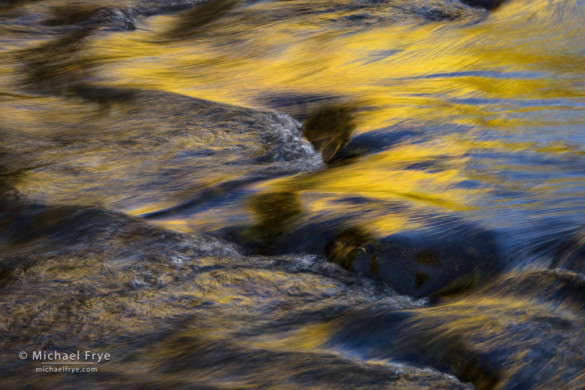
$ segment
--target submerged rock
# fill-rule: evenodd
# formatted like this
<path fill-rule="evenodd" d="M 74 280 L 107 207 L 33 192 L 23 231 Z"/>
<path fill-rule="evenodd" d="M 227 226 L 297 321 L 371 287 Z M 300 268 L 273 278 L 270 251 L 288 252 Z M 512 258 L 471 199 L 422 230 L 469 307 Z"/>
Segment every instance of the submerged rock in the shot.
<path fill-rule="evenodd" d="M 470 295 L 431 308 L 396 298 L 377 284 L 310 256 L 286 256 L 267 258 L 243 257 L 227 243 L 215 239 L 170 232 L 137 219 L 101 209 L 69 206 L 51 207 L 3 201 L 0 205 L 0 315 L 1 340 L 0 371 L 3 385 L 27 385 L 39 388 L 94 386 L 110 387 L 119 382 L 144 387 L 212 387 L 228 378 L 236 387 L 301 386 L 407 389 L 431 388 L 444 389 L 473 388 L 463 382 L 471 381 L 477 388 L 582 388 L 585 364 L 578 341 L 585 337 L 583 277 L 563 270 L 509 274 Z M 111 354 L 111 360 L 99 365 L 99 372 L 92 376 L 72 375 L 24 376 L 38 365 L 37 361 L 15 359 L 19 351 L 54 350 L 71 353 L 79 349 Z"/>
<path fill-rule="evenodd" d="M 243 257 L 228 244 L 214 239 L 171 232 L 151 225 L 139 219 L 93 207 L 51 207 L 14 202 L 0 204 L 0 296 L 1 334 L 0 373 L 2 386 L 43 388 L 91 386 L 112 387 L 123 382 L 126 386 L 171 388 L 180 387 L 213 388 L 228 378 L 233 387 L 258 387 L 301 386 L 407 389 L 426 387 L 445 389 L 463 389 L 470 388 L 453 377 L 437 371 L 401 364 L 384 364 L 357 360 L 308 346 L 316 339 L 311 336 L 311 327 L 356 305 L 363 305 L 371 300 L 384 299 L 388 305 L 392 301 L 386 289 L 312 257 L 296 256 L 272 258 Z M 57 351 L 65 353 L 88 350 L 110 354 L 111 358 L 97 365 L 99 371 L 90 375 L 27 375 L 39 365 L 38 360 L 14 358 L 21 351 L 33 352 L 38 350 Z M 307 331 L 304 348 L 289 338 L 292 330 Z M 395 299 L 394 308 L 411 307 L 411 301 Z"/>
<path fill-rule="evenodd" d="M 126 210 L 147 206 L 152 211 L 180 205 L 184 202 L 196 202 L 199 196 L 209 199 L 217 188 L 215 196 L 221 196 L 223 188 L 229 183 L 231 189 L 248 182 L 322 167 L 322 161 L 320 156 L 300 133 L 300 124 L 287 115 L 220 104 L 170 93 L 149 91 L 125 91 L 106 93 L 102 90 L 87 88 L 82 92 L 93 100 L 103 99 L 104 105 L 89 111 L 83 105 L 78 113 L 68 110 L 62 99 L 39 99 L 28 122 L 6 123 L 0 146 L 10 152 L 7 169 L 26 171 L 15 188 L 28 198 L 63 204 L 103 205 L 113 209 Z M 48 132 L 55 125 L 44 119 L 60 115 L 58 128 Z"/>
<path fill-rule="evenodd" d="M 146 16 L 164 13 L 181 11 L 189 9 L 196 5 L 198 5 L 206 2 L 206 0 L 131 0 L 132 5 L 136 12 Z"/>
<path fill-rule="evenodd" d="M 36 18 L 40 16 L 41 23 L 46 26 L 57 27 L 60 32 L 81 28 L 91 28 L 110 31 L 134 30 L 139 17 L 187 10 L 196 6 L 207 3 L 209 0 L 118 0 L 70 2 L 64 5 L 62 1 L 52 0 L 9 0 L 0 3 L 2 9 L 18 8 L 19 6 L 30 5 L 26 11 L 31 13 Z M 14 16 L 19 16 L 18 12 Z"/>
<path fill-rule="evenodd" d="M 217 230 L 213 234 L 241 246 L 249 254 L 275 255 L 292 253 L 325 254 L 328 260 L 356 273 L 384 282 L 398 293 L 416 297 L 436 297 L 459 293 L 479 287 L 501 272 L 505 266 L 498 235 L 494 232 L 451 217 L 433 218 L 421 215 L 401 204 L 369 202 L 362 198 L 340 200 L 321 213 L 305 210 L 299 194 L 294 192 L 267 192 L 252 196 L 249 201 L 256 224 L 240 226 L 235 225 Z M 406 230 L 383 236 L 368 229 L 366 221 L 394 213 L 407 220 L 426 219 L 427 226 L 418 230 Z M 335 214 L 335 207 L 343 211 Z M 359 226 L 360 217 L 365 221 Z"/>
<path fill-rule="evenodd" d="M 357 109 L 356 105 L 346 104 L 333 104 L 322 106 L 309 113 L 308 117 L 304 122 L 304 129 L 303 133 L 308 139 L 322 155 L 325 162 L 328 163 L 335 159 L 338 151 L 348 143 L 355 128 L 355 121 L 354 116 Z"/>
<path fill-rule="evenodd" d="M 505 296 L 514 297 L 520 299 L 527 299 L 536 304 L 550 305 L 554 307 L 563 308 L 576 312 L 581 312 L 585 313 L 585 278 L 581 275 L 563 270 L 539 270 L 534 271 L 503 276 L 490 286 L 488 290 L 490 295 Z"/>
<path fill-rule="evenodd" d="M 302 205 L 297 195 L 292 192 L 274 192 L 272 193 L 262 193 L 255 196 L 249 200 L 248 204 L 255 216 L 257 223 L 253 226 L 242 231 L 235 230 L 228 228 L 228 236 L 231 234 L 238 244 L 243 245 L 249 252 L 257 254 L 273 254 L 275 250 L 282 249 L 280 241 L 283 235 L 287 234 L 293 227 L 294 220 L 302 213 Z"/>
<path fill-rule="evenodd" d="M 497 8 L 503 4 L 506 0 L 461 0 L 462 2 L 463 3 L 473 7 L 484 8 L 488 10 L 493 10 Z"/>
<path fill-rule="evenodd" d="M 365 359 L 398 359 L 448 372 L 465 381 L 470 381 L 480 389 L 501 389 L 524 388 L 531 389 L 582 388 L 585 384 L 585 361 L 578 341 L 585 337 L 585 323 L 582 319 L 583 300 L 576 306 L 574 293 L 583 294 L 583 278 L 563 272 L 538 271 L 525 274 L 507 275 L 492 287 L 488 287 L 462 299 L 435 307 L 396 311 L 389 310 L 380 304 L 347 313 L 327 326 L 337 330 L 328 343 L 329 347 L 360 355 Z"/>
<path fill-rule="evenodd" d="M 382 280 L 398 292 L 416 297 L 447 295 L 476 287 L 498 273 L 502 268 L 502 256 L 498 243 L 497 234 L 459 221 L 451 221 L 443 226 L 417 231 L 394 234 L 378 239 L 373 238 L 361 229 L 349 229 L 338 236 L 326 249 L 327 258 L 331 261 L 340 264 L 347 269 Z"/>
<path fill-rule="evenodd" d="M 81 5 L 74 4 L 67 6 L 59 6 L 55 7 L 53 17 L 46 21 L 46 24 L 52 26 L 66 26 L 89 27 L 99 28 L 116 31 L 121 30 L 134 30 L 136 21 L 134 12 L 128 8 L 120 8 L 111 6 L 87 5 Z"/>
<path fill-rule="evenodd" d="M 213 232 L 212 234 L 238 244 L 247 254 L 276 255 L 299 253 L 321 255 L 325 252 L 328 243 L 341 233 L 351 221 L 349 217 L 333 218 L 326 218 L 322 220 L 311 221 L 311 217 L 306 214 L 299 195 L 292 191 L 262 193 L 252 196 L 247 203 L 256 223 L 252 225 L 238 225 L 225 227 Z"/>
<path fill-rule="evenodd" d="M 0 10 L 5 14 L 12 9 L 22 8 L 30 16 L 20 19 L 22 23 L 29 24 L 31 15 L 45 26 L 58 26 L 59 31 L 88 27 L 103 30 L 133 30 L 141 17 L 184 11 L 178 18 L 175 26 L 165 33 L 163 38 L 180 39 L 187 38 L 200 31 L 202 26 L 220 17 L 241 3 L 237 0 L 107 0 L 103 1 L 91 0 L 66 4 L 56 0 L 6 0 L 0 3 Z M 395 22 L 409 18 L 417 19 L 427 22 L 456 20 L 466 17 L 480 16 L 483 9 L 494 9 L 503 1 L 493 0 L 467 0 L 462 3 L 454 0 L 397 0 L 379 1 L 375 0 L 343 1 L 322 0 L 317 2 L 295 2 L 288 4 L 283 1 L 281 6 L 267 12 L 263 9 L 259 14 L 254 10 L 240 10 L 233 12 L 233 17 L 254 20 L 270 21 L 309 15 L 316 15 L 319 19 L 319 23 L 332 23 L 338 26 L 364 28 L 378 23 Z M 325 20 L 320 16 L 330 14 L 329 20 Z M 20 13 L 16 12 L 13 16 L 21 17 Z"/>
<path fill-rule="evenodd" d="M 237 7 L 225 14 L 223 22 L 227 29 L 222 29 L 220 23 L 216 24 L 218 34 L 223 34 L 226 30 L 234 31 L 233 25 L 241 33 L 245 33 L 257 26 L 269 23 L 279 23 L 286 20 L 290 23 L 298 22 L 312 29 L 335 28 L 356 31 L 368 29 L 372 26 L 404 22 L 420 23 L 454 21 L 469 18 L 480 19 L 488 15 L 485 9 L 471 7 L 456 0 L 386 0 L 382 1 L 374 0 L 320 0 L 318 1 L 281 1 L 270 7 L 257 6 L 253 5 Z"/>

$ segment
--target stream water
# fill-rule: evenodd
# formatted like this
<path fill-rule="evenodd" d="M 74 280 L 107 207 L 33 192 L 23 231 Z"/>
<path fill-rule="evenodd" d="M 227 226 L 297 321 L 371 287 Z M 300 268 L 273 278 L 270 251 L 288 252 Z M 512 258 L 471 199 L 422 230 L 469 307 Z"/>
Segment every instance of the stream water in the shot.
<path fill-rule="evenodd" d="M 0 1 L 0 384 L 2 388 L 198 388 L 585 389 L 585 229 L 585 2 L 581 0 L 490 1 L 426 0 L 290 0 L 284 1 L 182 0 L 66 1 Z M 85 351 L 110 355 L 107 361 L 84 357 Z M 54 359 L 42 353 L 77 354 L 82 357 Z M 97 372 L 67 372 L 72 368 L 95 368 Z M 47 372 L 67 365 L 66 372 Z"/>

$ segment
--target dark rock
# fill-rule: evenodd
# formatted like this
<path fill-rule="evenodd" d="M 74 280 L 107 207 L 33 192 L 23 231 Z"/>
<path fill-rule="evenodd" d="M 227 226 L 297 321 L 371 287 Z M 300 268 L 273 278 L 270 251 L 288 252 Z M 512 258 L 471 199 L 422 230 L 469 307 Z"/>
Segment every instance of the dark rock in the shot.
<path fill-rule="evenodd" d="M 324 161 L 327 163 L 333 160 L 340 149 L 348 143 L 355 128 L 355 121 L 354 116 L 357 109 L 357 105 L 347 104 L 333 104 L 320 107 L 309 114 L 308 118 L 303 122 L 304 128 L 304 134 L 307 138 L 323 156 Z"/>
<path fill-rule="evenodd" d="M 78 86 L 72 90 L 83 94 L 84 98 L 104 103 L 87 116 L 79 115 L 62 104 L 68 99 L 44 99 L 48 102 L 39 109 L 59 116 L 60 124 L 54 132 L 45 131 L 51 124 L 34 117 L 26 131 L 22 131 L 23 124 L 5 129 L 2 133 L 4 149 L 9 153 L 6 168 L 14 171 L 23 170 L 27 172 L 14 188 L 34 200 L 44 199 L 54 204 L 83 205 L 103 205 L 113 209 L 124 210 L 149 205 L 149 212 L 163 209 L 172 211 L 175 206 L 204 197 L 213 196 L 212 187 L 219 190 L 215 196 L 221 196 L 223 189 L 275 176 L 323 167 L 321 157 L 300 133 L 300 124 L 285 114 L 236 107 L 164 92 L 105 89 Z"/>
<path fill-rule="evenodd" d="M 10 163 L 8 160 L 10 159 L 11 153 L 0 146 L 0 194 L 3 194 L 12 189 L 20 177 L 22 176 L 23 172 L 22 170 L 15 170 L 10 168 Z"/>
<path fill-rule="evenodd" d="M 69 26 L 74 25 L 80 27 L 99 27 L 108 30 L 118 31 L 119 30 L 135 30 L 135 19 L 132 10 L 123 8 L 108 7 L 91 5 L 71 5 L 69 6 L 59 6 L 54 9 L 54 16 L 45 23 L 51 26 Z"/>
<path fill-rule="evenodd" d="M 283 235 L 292 228 L 292 223 L 296 217 L 302 213 L 302 206 L 296 194 L 292 192 L 276 192 L 274 193 L 262 193 L 255 196 L 248 202 L 249 206 L 252 210 L 257 222 L 254 226 L 244 231 L 241 236 L 249 239 L 244 241 L 251 241 L 259 244 L 259 248 L 253 252 L 263 254 L 270 253 L 273 249 L 278 240 L 279 236 Z"/>
<path fill-rule="evenodd" d="M 437 329 L 427 324 L 424 310 L 392 311 L 372 307 L 361 310 L 351 311 L 332 323 L 332 327 L 339 330 L 330 338 L 328 346 L 357 352 L 366 359 L 375 357 L 379 359 L 383 359 L 395 356 L 402 361 L 431 367 L 451 373 L 466 382 L 471 382 L 480 389 L 493 389 L 501 380 L 502 374 L 497 366 L 490 362 L 486 356 L 466 343 L 461 335 Z M 429 315 L 428 323 L 436 323 L 441 321 Z"/>
<path fill-rule="evenodd" d="M 350 15 L 346 17 L 348 20 L 357 21 L 355 20 L 359 21 L 370 18 L 371 16 L 370 14 L 366 13 L 359 13 L 361 14 L 356 14 Z"/>
<path fill-rule="evenodd" d="M 392 213 L 403 213 L 406 219 L 409 212 L 405 206 L 397 202 L 386 202 L 358 196 L 342 197 L 334 201 L 330 208 L 319 210 L 311 210 L 304 207 L 302 193 L 296 192 L 290 187 L 285 191 L 274 191 L 252 195 L 247 202 L 254 224 L 233 225 L 215 230 L 210 233 L 228 241 L 236 243 L 244 249 L 247 254 L 278 255 L 296 253 L 323 255 L 328 245 L 344 232 L 355 234 L 362 243 L 374 238 L 372 235 L 355 227 L 357 221 L 368 221 Z"/>
<path fill-rule="evenodd" d="M 463 3 L 473 7 L 482 8 L 484 8 L 488 10 L 493 10 L 497 8 L 503 4 L 506 0 L 461 0 Z"/>
<path fill-rule="evenodd" d="M 398 22 L 407 18 L 411 18 L 424 21 L 450 21 L 472 16 L 481 16 L 483 10 L 475 9 L 456 1 L 412 0 L 407 1 L 399 0 L 360 0 L 356 1 L 338 1 L 314 3 L 313 7 L 306 7 L 303 3 L 297 4 L 296 10 L 294 5 L 290 6 L 290 11 L 300 14 L 320 13 L 325 14 L 330 13 L 333 17 L 328 21 L 340 26 L 358 28 L 365 28 L 374 24 Z M 288 7 L 283 7 L 284 9 L 277 12 L 285 13 Z M 343 16 L 336 16 L 341 12 Z"/>
<path fill-rule="evenodd" d="M 502 269 L 502 256 L 498 243 L 497 234 L 459 221 L 450 221 L 448 225 L 440 226 L 420 231 L 414 231 L 395 234 L 379 239 L 373 239 L 361 229 L 350 229 L 338 236 L 326 249 L 326 255 L 328 259 L 356 272 L 382 280 L 399 293 L 416 297 L 448 295 L 473 288 L 489 279 Z"/>
<path fill-rule="evenodd" d="M 85 207 L 67 206 L 51 207 L 18 201 L 0 202 L 0 282 L 7 283 L 21 276 L 23 271 L 38 266 L 45 267 L 45 262 L 51 262 L 54 258 L 64 262 L 70 257 L 79 259 L 79 254 L 84 252 L 88 259 L 95 261 L 97 257 L 102 261 L 104 255 L 135 262 L 139 257 L 150 256 L 151 261 L 156 253 L 161 254 L 160 260 L 167 262 L 173 258 L 187 255 L 180 250 L 190 238 L 180 234 L 166 231 L 149 225 L 141 220 L 95 207 Z M 191 247 L 189 251 L 191 256 L 209 255 L 226 256 L 238 256 L 237 252 L 229 246 L 212 239 L 193 240 L 202 245 L 197 249 L 198 244 Z M 132 261 L 133 254 L 142 253 Z"/>
<path fill-rule="evenodd" d="M 29 3 L 35 2 L 40 0 L 1 0 L 0 3 L 0 7 L 3 8 L 8 8 L 13 7 L 19 5 L 23 5 Z"/>
<path fill-rule="evenodd" d="M 382 364 L 350 359 L 332 351 L 307 350 L 263 342 L 273 337 L 282 340 L 290 337 L 290 330 L 330 318 L 351 306 L 387 296 L 386 292 L 327 263 L 302 257 L 254 258 L 241 257 L 230 245 L 214 239 L 167 231 L 136 218 L 94 207 L 48 206 L 14 203 L 0 205 L 0 313 L 5 320 L 0 323 L 1 337 L 0 372 L 3 387 L 76 388 L 91 386 L 110 388 L 121 382 L 130 387 L 193 388 L 214 388 L 228 377 L 233 387 L 270 387 L 285 384 L 303 388 L 309 386 L 355 388 L 387 387 L 392 389 L 427 387 L 442 389 L 466 389 L 470 387 L 441 372 L 407 365 Z M 74 351 L 82 348 L 111 353 L 111 360 L 99 366 L 100 374 L 88 378 L 80 375 L 48 375 L 39 384 L 33 376 L 22 375 L 38 367 L 38 361 L 15 359 L 19 352 L 32 347 L 42 350 Z M 136 375 L 136 367 L 145 372 Z"/>
<path fill-rule="evenodd" d="M 582 373 L 585 369 L 585 361 L 578 341 L 585 337 L 585 324 L 581 319 L 583 304 L 574 306 L 572 295 L 579 291 L 582 301 L 583 277 L 563 271 L 536 271 L 528 274 L 506 275 L 495 284 L 468 296 L 434 307 L 394 311 L 380 304 L 348 312 L 327 326 L 337 330 L 328 343 L 329 347 L 360 356 L 364 359 L 398 359 L 409 363 L 432 367 L 452 374 L 464 381 L 471 381 L 478 389 L 581 388 L 585 385 Z"/>
<path fill-rule="evenodd" d="M 425 388 L 452 390 L 472 389 L 472 386 L 462 383 L 454 377 L 445 375 L 435 370 L 416 368 L 406 365 L 399 365 L 390 370 L 385 365 L 369 362 L 356 364 L 352 360 L 325 352 L 308 353 L 300 351 L 272 351 L 268 349 L 258 348 L 252 350 L 246 349 L 235 343 L 208 340 L 185 332 L 172 338 L 169 342 L 168 348 L 183 352 L 172 360 L 161 364 L 166 374 L 189 377 L 198 372 L 217 371 L 218 367 L 227 368 L 233 377 L 250 376 L 248 372 L 251 366 L 264 380 L 252 379 L 243 383 L 256 388 L 263 387 L 267 383 L 274 384 L 287 383 L 296 388 L 313 388 L 366 389 L 372 388 L 402 390 Z M 212 373 L 216 383 L 222 379 Z"/>
<path fill-rule="evenodd" d="M 191 8 L 194 6 L 205 2 L 205 0 L 138 0 L 136 1 L 132 1 L 132 8 L 138 13 L 142 15 L 148 16 L 157 14 L 174 12 L 186 10 Z"/>
<path fill-rule="evenodd" d="M 335 218 L 322 221 L 307 222 L 302 220 L 307 217 L 300 208 L 301 204 L 296 202 L 291 204 L 279 204 L 273 208 L 275 210 L 273 218 L 279 221 L 273 225 L 260 222 L 252 226 L 235 226 L 227 227 L 213 233 L 213 235 L 238 244 L 248 255 L 274 255 L 298 253 L 320 255 L 324 253 L 328 243 L 346 229 L 346 225 L 350 223 L 350 218 Z M 265 194 L 271 197 L 275 194 Z M 263 195 L 257 198 L 262 199 Z"/>
<path fill-rule="evenodd" d="M 255 220 L 255 224 L 251 226 L 230 226 L 214 232 L 214 236 L 220 237 L 230 242 L 236 243 L 243 249 L 246 254 L 257 255 L 265 255 L 291 253 L 287 251 L 286 240 L 291 239 L 290 235 L 295 227 L 295 223 L 303 211 L 299 196 L 293 192 L 269 192 L 257 194 L 248 199 L 246 203 L 247 207 L 251 212 Z"/>
<path fill-rule="evenodd" d="M 323 255 L 330 244 L 341 235 L 352 241 L 352 235 L 357 235 L 353 240 L 361 240 L 360 244 L 375 238 L 371 233 L 356 227 L 356 223 L 366 223 L 390 214 L 400 214 L 407 219 L 426 218 L 410 210 L 405 204 L 398 202 L 384 201 L 358 196 L 341 197 L 334 200 L 330 207 L 322 209 L 312 209 L 311 202 L 302 198 L 302 192 L 296 192 L 294 187 L 286 186 L 286 190 L 268 192 L 251 195 L 246 203 L 253 223 L 237 224 L 206 230 L 210 234 L 238 244 L 247 254 L 278 255 L 296 253 Z M 265 210 L 271 210 L 273 223 L 264 223 L 261 208 L 252 205 L 259 205 L 267 199 L 271 206 Z"/>
<path fill-rule="evenodd" d="M 80 98 L 89 102 L 98 103 L 105 109 L 109 108 L 113 105 L 118 104 L 131 104 L 133 99 L 138 98 L 137 91 L 129 89 L 109 88 L 95 86 L 81 82 L 68 89 L 68 94 Z"/>
<path fill-rule="evenodd" d="M 97 30 L 115 31 L 128 30 L 134 30 L 137 17 L 182 11 L 207 2 L 207 0 L 134 0 L 71 2 L 67 4 L 54 0 L 6 0 L 0 3 L 0 11 L 8 11 L 29 4 L 40 4 L 40 6 L 27 11 L 41 16 L 41 23 L 47 26 L 59 27 L 58 31 L 69 30 L 79 28 L 91 27 Z"/>

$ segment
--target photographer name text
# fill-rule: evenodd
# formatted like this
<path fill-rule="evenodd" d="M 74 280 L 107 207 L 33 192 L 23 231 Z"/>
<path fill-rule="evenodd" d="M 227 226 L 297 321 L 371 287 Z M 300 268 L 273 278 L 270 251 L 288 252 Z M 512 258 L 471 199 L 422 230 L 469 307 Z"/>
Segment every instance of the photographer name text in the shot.
<path fill-rule="evenodd" d="M 79 350 L 71 352 L 47 351 L 37 350 L 31 352 L 30 360 L 41 362 L 72 362 L 95 363 L 100 363 L 108 361 L 111 359 L 110 353 L 105 353 L 95 352 L 88 350 L 83 351 Z M 24 360 L 29 356 L 26 352 L 21 352 L 20 358 Z"/>

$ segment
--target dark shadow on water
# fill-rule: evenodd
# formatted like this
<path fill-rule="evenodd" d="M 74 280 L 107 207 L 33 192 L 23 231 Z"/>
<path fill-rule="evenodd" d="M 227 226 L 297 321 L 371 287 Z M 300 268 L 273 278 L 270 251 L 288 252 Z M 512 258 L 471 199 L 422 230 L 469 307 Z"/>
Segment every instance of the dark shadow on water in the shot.
<path fill-rule="evenodd" d="M 127 103 L 135 99 L 138 91 L 130 89 L 113 88 L 92 86 L 92 85 L 82 83 L 71 89 L 71 93 L 75 96 L 82 99 L 103 105 L 107 105 L 111 103 Z"/>
<path fill-rule="evenodd" d="M 285 113 L 300 121 L 304 121 L 313 110 L 317 107 L 336 103 L 340 100 L 339 96 L 328 94 L 305 93 L 289 92 L 275 92 L 260 96 L 255 99 L 258 103 L 271 109 L 274 109 Z"/>
<path fill-rule="evenodd" d="M 0 15 L 1 17 L 2 13 L 10 11 L 20 6 L 26 5 L 26 4 L 39 1 L 40 0 L 3 0 L 1 1 L 0 2 Z"/>
<path fill-rule="evenodd" d="M 273 192 L 269 193 L 261 193 L 254 196 L 248 201 L 248 207 L 252 211 L 256 221 L 255 225 L 245 230 L 240 234 L 244 242 L 250 242 L 254 246 L 258 246 L 256 251 L 261 254 L 271 252 L 278 238 L 288 232 L 293 228 L 295 219 L 301 214 L 303 210 L 301 202 L 297 194 L 293 192 Z"/>
<path fill-rule="evenodd" d="M 96 61 L 81 54 L 85 48 L 86 41 L 95 29 L 92 27 L 88 27 L 69 34 L 61 38 L 39 47 L 21 52 L 17 58 L 23 62 L 26 76 L 25 82 L 33 90 L 56 95 L 68 95 L 76 87 L 88 81 L 92 74 L 92 68 L 96 65 Z"/>
<path fill-rule="evenodd" d="M 377 130 L 364 133 L 354 137 L 344 146 L 337 152 L 331 164 L 337 166 L 352 163 L 357 158 L 362 156 L 374 154 L 382 152 L 402 142 L 407 141 L 411 143 L 415 143 L 420 140 L 423 136 L 422 132 L 417 129 L 404 128 L 391 126 Z"/>
<path fill-rule="evenodd" d="M 218 19 L 239 4 L 241 0 L 210 0 L 197 5 L 181 14 L 176 24 L 167 32 L 163 35 L 166 39 L 177 40 L 189 38 L 201 32 L 204 27 L 210 23 Z"/>
<path fill-rule="evenodd" d="M 24 65 L 23 69 L 26 75 L 25 82 L 32 91 L 59 96 L 78 98 L 102 105 L 127 102 L 135 98 L 136 92 L 129 89 L 102 87 L 91 85 L 91 78 L 94 74 L 93 70 L 98 64 L 98 59 L 81 54 L 85 49 L 87 42 L 96 27 L 85 27 L 82 29 L 72 32 L 61 38 L 42 46 L 20 52 L 18 58 Z"/>
<path fill-rule="evenodd" d="M 14 189 L 16 185 L 28 169 L 24 166 L 20 167 L 14 162 L 15 156 L 4 147 L 0 146 L 0 210 L 14 200 L 18 198 L 18 195 Z M 0 138 L 2 137 L 2 133 L 0 131 Z"/>

